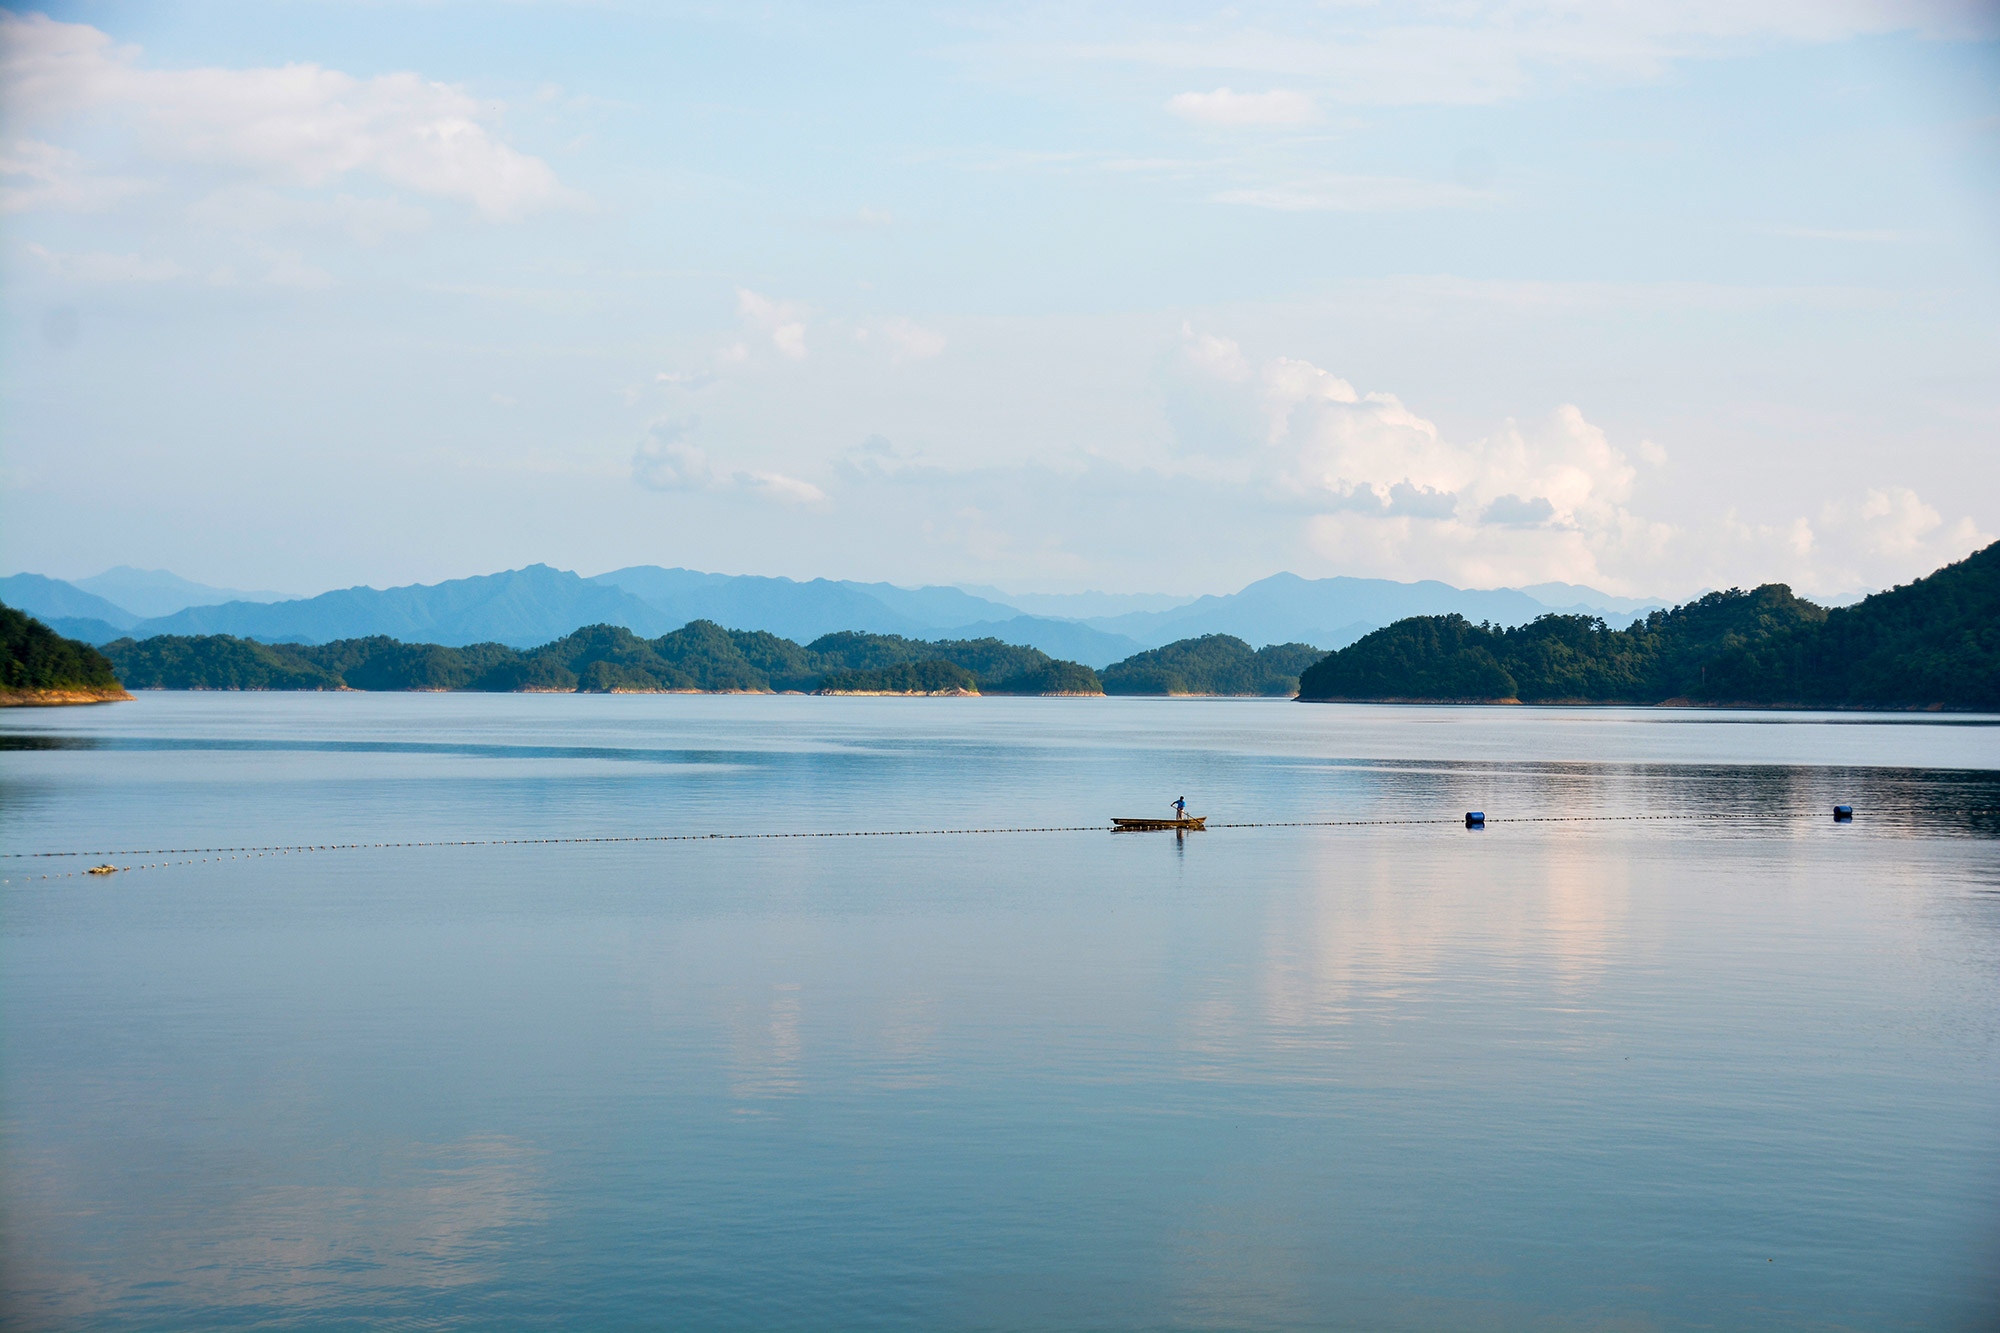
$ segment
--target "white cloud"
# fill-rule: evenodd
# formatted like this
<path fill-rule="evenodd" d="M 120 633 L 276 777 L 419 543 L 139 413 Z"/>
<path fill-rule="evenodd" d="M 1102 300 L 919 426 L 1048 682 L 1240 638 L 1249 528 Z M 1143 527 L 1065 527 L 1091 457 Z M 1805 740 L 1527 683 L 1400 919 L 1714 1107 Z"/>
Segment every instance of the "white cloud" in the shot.
<path fill-rule="evenodd" d="M 1554 518 L 1553 504 L 1545 497 L 1524 498 L 1518 495 L 1507 493 L 1497 497 L 1485 506 L 1480 515 L 1480 521 L 1514 527 L 1533 527 L 1545 524 Z M 1449 511 L 1434 516 L 1449 517 Z"/>
<path fill-rule="evenodd" d="M 91 282 L 136 282 L 149 283 L 173 280 L 187 275 L 187 269 L 172 260 L 148 259 L 135 254 L 122 255 L 102 252 L 63 252 L 50 250 L 38 244 L 30 243 L 25 247 L 54 277 Z"/>
<path fill-rule="evenodd" d="M 918 360 L 936 357 L 942 353 L 946 345 L 945 334 L 920 325 L 906 318 L 897 317 L 886 320 L 882 326 L 883 335 L 895 349 L 900 359 Z"/>
<path fill-rule="evenodd" d="M 772 344 L 783 354 L 794 359 L 802 359 L 807 355 L 804 338 L 805 328 L 803 322 L 789 322 L 771 329 Z"/>
<path fill-rule="evenodd" d="M 1786 581 L 1810 594 L 1876 587 L 1927 572 L 1992 540 L 1968 517 L 1951 522 L 1907 487 L 1887 486 L 1824 508 L 1815 520 L 1799 516 L 1772 522 L 1749 522 L 1733 511 L 1670 523 L 1646 514 L 1635 463 L 1574 405 L 1564 404 L 1540 419 L 1510 420 L 1479 438 L 1455 441 L 1391 393 L 1366 392 L 1311 362 L 1282 356 L 1254 363 L 1235 342 L 1183 326 L 1179 374 L 1207 386 L 1202 411 L 1174 418 L 1198 432 L 1172 467 L 1216 486 L 1260 490 L 1277 506 L 1302 514 L 1307 545 L 1339 571 L 1395 578 L 1441 577 L 1464 586 L 1494 586 L 1556 580 L 1648 595 L 1765 581 Z M 1664 450 L 1642 440 L 1634 452 L 1654 467 L 1665 460 Z"/>
<path fill-rule="evenodd" d="M 712 487 L 716 475 L 705 451 L 685 439 L 699 424 L 698 417 L 654 423 L 634 456 L 634 478 L 645 488 L 661 491 L 698 490 Z"/>
<path fill-rule="evenodd" d="M 633 478 L 648 490 L 736 494 L 787 505 L 816 505 L 826 502 L 826 494 L 812 483 L 777 472 L 758 470 L 725 471 L 716 467 L 707 452 L 688 439 L 699 426 L 699 418 L 689 417 L 655 422 L 633 457 Z"/>
<path fill-rule="evenodd" d="M 1822 527 L 1841 536 L 1867 554 L 1906 563 L 1913 559 L 1941 564 L 1958 557 L 1990 540 L 1969 517 L 1948 524 L 1939 511 L 1904 486 L 1868 490 L 1858 502 L 1836 502 L 1825 507 L 1820 518 Z"/>
<path fill-rule="evenodd" d="M 1225 86 L 1208 93 L 1185 92 L 1168 99 L 1167 109 L 1182 118 L 1202 124 L 1224 127 L 1298 125 L 1311 121 L 1317 113 L 1314 101 L 1309 95 L 1287 90 L 1273 90 L 1261 93 L 1238 93 Z"/>
<path fill-rule="evenodd" d="M 1195 370 L 1215 379 L 1231 384 L 1240 384 L 1248 380 L 1253 372 L 1249 361 L 1234 341 L 1196 331 L 1190 323 L 1184 321 L 1181 328 L 1184 357 Z"/>
<path fill-rule="evenodd" d="M 733 473 L 731 480 L 737 488 L 768 499 L 787 504 L 819 504 L 826 500 L 825 494 L 819 487 L 803 480 L 776 473 L 755 471 Z"/>
<path fill-rule="evenodd" d="M 784 355 L 793 359 L 803 359 L 807 354 L 805 339 L 806 328 L 804 307 L 793 303 L 777 301 L 740 287 L 737 292 L 739 314 L 748 324 L 766 334 L 775 348 Z"/>
<path fill-rule="evenodd" d="M 1858 499 L 1837 500 L 1822 507 L 1816 521 L 1801 517 L 1778 523 L 1750 523 L 1731 510 L 1718 521 L 1691 528 L 1686 543 L 1673 554 L 1692 568 L 1707 570 L 1706 581 L 1714 586 L 1783 580 L 1808 595 L 1848 594 L 1877 590 L 1924 575 L 1996 540 L 1968 516 L 1950 522 L 1908 487 L 1893 486 L 1865 491 Z"/>
<path fill-rule="evenodd" d="M 148 188 L 144 181 L 128 177 L 105 176 L 92 173 L 77 152 L 37 140 L 13 140 L 0 155 L 0 176 L 9 182 L 0 186 L 0 213 L 36 211 L 98 212 Z"/>
<path fill-rule="evenodd" d="M 319 188 L 353 173 L 367 173 L 417 193 L 466 201 L 490 218 L 512 218 L 567 197 L 548 165 L 505 144 L 492 132 L 499 108 L 460 89 L 403 72 L 363 79 L 308 63 L 272 68 L 146 69 L 136 46 L 118 45 L 96 28 L 35 15 L 0 15 L 0 102 L 19 123 L 52 124 L 83 114 L 122 119 L 156 158 L 231 168 L 274 180 Z"/>
<path fill-rule="evenodd" d="M 1308 544 L 1340 567 L 1391 577 L 1449 577 L 1466 584 L 1606 579 L 1597 548 L 1648 534 L 1644 524 L 1628 511 L 1636 469 L 1578 409 L 1567 404 L 1538 422 L 1514 422 L 1469 443 L 1453 440 L 1391 393 L 1359 391 L 1351 382 L 1305 360 L 1281 357 L 1253 363 L 1233 341 L 1183 327 L 1181 364 L 1186 375 L 1210 383 L 1202 414 L 1190 418 L 1203 433 L 1184 468 L 1265 491 L 1274 503 L 1304 514 Z"/>

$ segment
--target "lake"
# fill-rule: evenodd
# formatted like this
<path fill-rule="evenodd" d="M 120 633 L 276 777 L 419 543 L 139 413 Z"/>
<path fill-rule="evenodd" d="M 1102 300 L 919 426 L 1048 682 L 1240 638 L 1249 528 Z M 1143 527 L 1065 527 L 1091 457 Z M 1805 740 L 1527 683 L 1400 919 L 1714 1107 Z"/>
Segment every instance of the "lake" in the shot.
<path fill-rule="evenodd" d="M 1990 1329 L 2000 1324 L 2000 734 L 1994 717 L 1299 705 L 1280 701 L 160 693 L 105 708 L 7 711 L 0 734 L 0 1291 L 7 1327 L 127 1329 Z M 1159 815 L 1179 795 L 1221 829 L 1112 835 L 1111 815 Z M 714 836 L 974 828 L 1070 831 L 819 839 Z M 692 841 L 506 842 L 670 835 Z M 324 852 L 187 851 L 363 844 Z"/>

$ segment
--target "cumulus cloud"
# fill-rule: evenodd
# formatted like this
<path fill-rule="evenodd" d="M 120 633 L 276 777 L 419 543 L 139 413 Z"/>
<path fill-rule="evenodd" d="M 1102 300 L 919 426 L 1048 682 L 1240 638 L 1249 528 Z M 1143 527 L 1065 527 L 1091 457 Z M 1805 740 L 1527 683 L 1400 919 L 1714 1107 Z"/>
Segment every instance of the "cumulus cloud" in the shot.
<path fill-rule="evenodd" d="M 1713 584 L 1746 582 L 1743 569 L 1755 570 L 1757 579 L 1784 581 L 1809 593 L 1854 593 L 1876 590 L 1917 577 L 1964 557 L 1996 540 L 1969 517 L 1949 520 L 1907 486 L 1887 486 L 1828 503 L 1812 519 L 1802 516 L 1779 522 L 1749 522 L 1732 509 L 1713 522 L 1692 529 L 1677 557 L 1694 567 L 1712 570 L 1707 581 Z"/>
<path fill-rule="evenodd" d="M 1230 384 L 1242 384 L 1253 374 L 1250 362 L 1236 342 L 1198 331 L 1189 322 L 1183 322 L 1181 329 L 1183 355 L 1192 367 L 1212 378 Z"/>
<path fill-rule="evenodd" d="M 1518 527 L 1532 527 L 1548 523 L 1555 515 L 1554 507 L 1547 498 L 1536 496 L 1528 499 L 1509 493 L 1497 497 L 1486 506 L 1480 515 L 1481 522 Z"/>
<path fill-rule="evenodd" d="M 1273 90 L 1261 93 L 1238 93 L 1225 86 L 1210 92 L 1185 92 L 1170 98 L 1166 104 L 1169 111 L 1187 120 L 1202 124 L 1223 127 L 1298 125 L 1312 120 L 1317 113 L 1313 98 L 1303 93 L 1285 90 Z"/>
<path fill-rule="evenodd" d="M 699 417 L 656 422 L 634 455 L 634 479 L 648 489 L 663 491 L 699 490 L 712 487 L 716 474 L 705 452 L 686 439 L 699 424 Z"/>
<path fill-rule="evenodd" d="M 779 473 L 756 471 L 745 471 L 731 474 L 731 484 L 737 489 L 762 498 L 788 504 L 819 504 L 826 500 L 825 494 L 817 485 Z"/>
<path fill-rule="evenodd" d="M 1731 511 L 1677 524 L 1646 514 L 1634 461 L 1573 403 L 1539 417 L 1507 421 L 1475 439 L 1453 439 L 1390 392 L 1366 392 L 1318 365 L 1292 357 L 1253 360 L 1233 341 L 1184 326 L 1177 366 L 1181 375 L 1205 387 L 1201 412 L 1169 412 L 1177 427 L 1195 428 L 1177 468 L 1263 493 L 1301 516 L 1309 548 L 1338 570 L 1388 577 L 1444 577 L 1463 586 L 1515 585 L 1555 580 L 1650 595 L 1676 592 L 1658 585 L 1664 570 L 1686 589 L 1751 581 L 1786 580 L 1806 591 L 1835 592 L 1905 579 L 1959 558 L 1992 539 L 1967 517 L 1952 522 L 1906 487 L 1881 487 L 1808 516 L 1753 523 Z M 1643 440 L 1634 450 L 1653 470 L 1666 465 L 1666 452 Z"/>
<path fill-rule="evenodd" d="M 98 212 L 148 188 L 145 181 L 130 177 L 100 175 L 92 171 L 76 151 L 35 140 L 16 139 L 0 154 L 0 214 L 35 211 Z"/>
<path fill-rule="evenodd" d="M 1836 502 L 1823 508 L 1820 526 L 1841 536 L 1867 554 L 1906 563 L 1913 557 L 1918 561 L 1952 559 L 1991 540 L 1969 517 L 1948 523 L 1939 511 L 1905 486 L 1867 490 L 1858 501 Z"/>
<path fill-rule="evenodd" d="M 1457 511 L 1459 498 L 1456 493 L 1415 485 L 1405 480 L 1393 484 L 1388 488 L 1387 513 L 1417 518 L 1443 519 L 1452 517 Z"/>
<path fill-rule="evenodd" d="M 265 179 L 321 187 L 355 173 L 366 173 L 416 193 L 465 201 L 490 218 L 513 218 L 566 197 L 549 165 L 502 142 L 495 130 L 499 108 L 458 88 L 401 72 L 364 79 L 309 63 L 269 68 L 156 69 L 145 67 L 139 47 L 119 44 L 91 25 L 11 14 L 0 16 L 0 101 L 18 124 L 58 124 L 79 116 L 120 122 L 141 138 L 152 157 L 239 170 Z"/>
<path fill-rule="evenodd" d="M 700 425 L 697 416 L 655 422 L 634 454 L 633 479 L 647 489 L 666 492 L 696 492 L 737 495 L 791 505 L 824 504 L 827 495 L 812 483 L 777 472 L 758 470 L 726 471 L 715 466 L 708 453 L 689 439 Z"/>
<path fill-rule="evenodd" d="M 774 300 L 744 288 L 738 288 L 737 293 L 739 314 L 744 321 L 767 336 L 774 347 L 782 354 L 793 359 L 802 359 L 808 354 L 805 342 L 806 324 L 806 309 L 798 304 Z"/>

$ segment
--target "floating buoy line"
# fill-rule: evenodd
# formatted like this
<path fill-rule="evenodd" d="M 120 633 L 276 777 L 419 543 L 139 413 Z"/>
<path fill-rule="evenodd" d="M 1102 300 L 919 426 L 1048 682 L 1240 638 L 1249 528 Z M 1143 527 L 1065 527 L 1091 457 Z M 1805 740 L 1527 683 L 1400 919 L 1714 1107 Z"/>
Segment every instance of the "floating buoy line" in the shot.
<path fill-rule="evenodd" d="M 974 827 L 930 829 L 765 832 L 480 839 L 187 848 L 0 853 L 0 859 L 27 860 L 96 857 L 174 857 L 186 859 L 118 865 L 108 863 L 77 870 L 22 877 L 39 881 L 310 853 L 394 849 L 624 844 L 801 839 L 973 836 L 1106 832 L 1106 824 L 1052 826 Z M 1281 828 L 1333 828 L 1456 825 L 1479 828 L 1490 822 L 1524 824 L 1635 822 L 1773 822 L 1827 819 L 1824 812 L 1741 813 L 1711 812 L 1671 814 L 1505 816 L 1466 815 L 1449 817 L 1231 822 L 1208 825 L 1211 830 L 1247 830 Z M 2000 809 L 1934 810 L 1931 815 L 2000 815 Z M 1835 821 L 1846 822 L 1852 817 L 1851 807 L 1836 807 Z"/>

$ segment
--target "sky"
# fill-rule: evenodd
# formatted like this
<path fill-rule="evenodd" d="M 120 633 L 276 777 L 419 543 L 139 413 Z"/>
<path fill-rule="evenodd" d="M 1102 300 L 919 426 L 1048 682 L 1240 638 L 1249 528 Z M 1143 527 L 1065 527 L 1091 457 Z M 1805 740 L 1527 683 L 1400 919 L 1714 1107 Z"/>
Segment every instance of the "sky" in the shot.
<path fill-rule="evenodd" d="M 1453 0 L 1408 4 L 223 3 L 18 8 L 0 16 L 0 569 L 78 578 L 123 563 L 225 585 L 301 591 L 433 581 L 543 562 L 589 574 L 632 564 L 1041 591 L 1226 592 L 1279 570 L 1509 587 L 1558 580 L 1649 598 L 1772 581 L 1831 596 L 1907 582 L 2000 536 L 2000 4 L 1906 0 Z"/>

